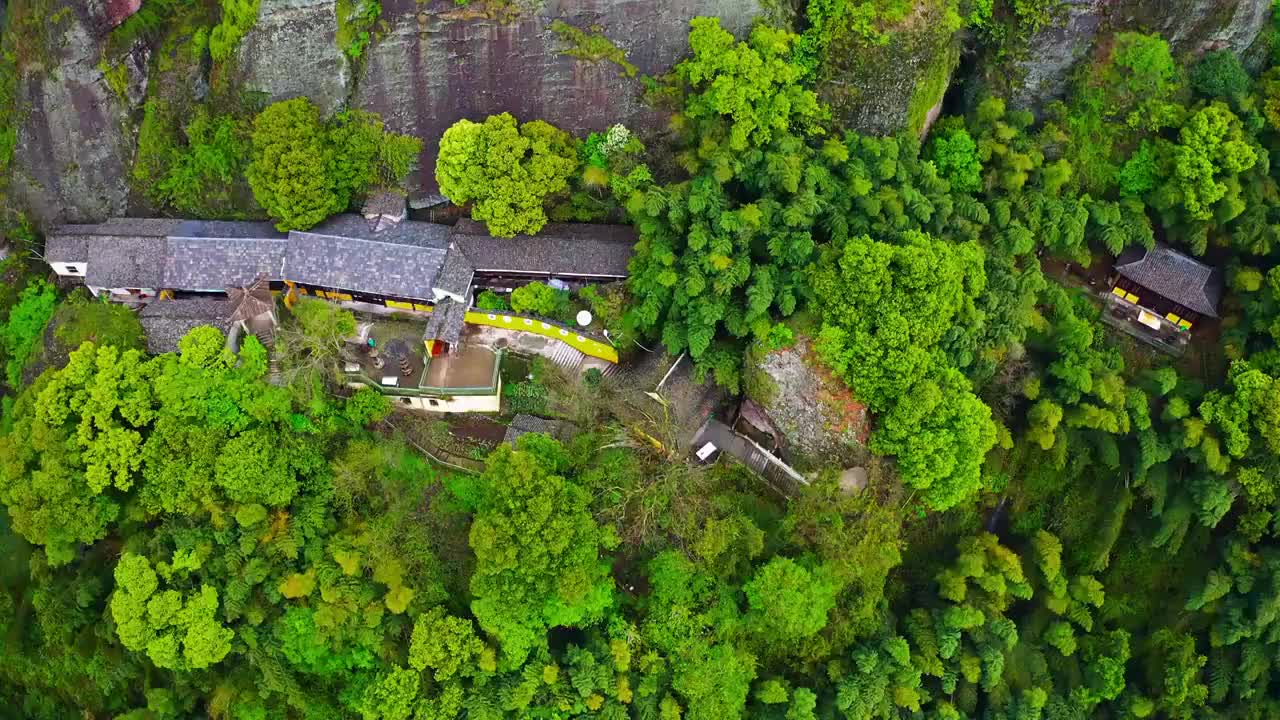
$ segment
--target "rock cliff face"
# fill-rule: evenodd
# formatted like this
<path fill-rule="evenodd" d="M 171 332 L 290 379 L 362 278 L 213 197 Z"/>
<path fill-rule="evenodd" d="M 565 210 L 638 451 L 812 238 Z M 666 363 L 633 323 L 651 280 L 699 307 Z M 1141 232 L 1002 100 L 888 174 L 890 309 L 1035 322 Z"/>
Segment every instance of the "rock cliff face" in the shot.
<path fill-rule="evenodd" d="M 461 6 L 452 0 L 384 0 L 375 39 L 354 62 L 336 45 L 338 0 L 261 0 L 258 22 L 242 40 L 231 77 L 240 87 L 278 99 L 307 95 L 327 114 L 353 106 L 379 112 L 392 129 L 422 137 L 424 146 L 413 197 L 421 202 L 433 197 L 435 150 L 441 133 L 456 120 L 507 111 L 523 120 L 541 118 L 580 135 L 621 121 L 642 134 L 662 128 L 664 117 L 641 103 L 642 75 L 661 75 L 686 54 L 688 20 L 701 15 L 719 16 L 724 26 L 742 37 L 757 17 L 779 18 L 779 0 L 473 0 Z M 12 189 L 40 223 L 99 220 L 126 211 L 128 181 L 152 49 L 141 43 L 109 53 L 108 33 L 139 8 L 141 0 L 49 0 L 48 15 L 35 22 L 45 37 L 37 57 L 21 58 L 18 89 L 20 123 Z M 1245 53 L 1266 25 L 1271 0 L 1067 0 L 1066 22 L 1036 35 L 1019 69 L 1026 78 L 1013 88 L 1019 105 L 1037 108 L 1065 91 L 1072 69 L 1115 30 L 1138 29 L 1162 32 L 1180 53 L 1223 47 Z M 818 89 L 846 125 L 863 132 L 888 133 L 923 127 L 946 88 L 960 48 L 937 14 L 939 0 L 916 0 L 917 8 L 883 45 L 837 42 L 819 72 Z M 568 42 L 552 29 L 556 20 L 611 41 L 638 72 L 631 76 L 613 62 L 572 57 Z M 198 98 L 208 83 L 208 58 L 178 77 L 172 67 L 152 80 L 189 86 Z M 30 31 L 32 18 L 17 32 Z"/>
<path fill-rule="evenodd" d="M 1158 33 L 1170 41 L 1175 54 L 1200 52 L 1205 50 L 1228 48 L 1238 53 L 1246 53 L 1267 23 L 1272 0 L 1065 0 L 1067 6 L 1064 21 L 1056 27 L 1046 29 L 1032 38 L 1027 56 L 1017 69 L 1024 77 L 1014 93 L 1016 104 L 1035 109 L 1066 93 L 1072 70 L 1088 53 L 1098 40 L 1113 32 L 1132 30 Z"/>
<path fill-rule="evenodd" d="M 257 22 L 241 41 L 238 57 L 242 84 L 246 89 L 263 92 L 273 101 L 306 95 L 311 98 L 324 114 L 329 115 L 343 107 L 347 101 L 352 77 L 348 60 L 335 41 L 337 27 L 336 0 L 262 0 Z"/>
<path fill-rule="evenodd" d="M 862 133 L 882 135 L 893 134 L 905 129 L 918 134 L 933 118 L 931 112 L 942 100 L 959 57 L 959 39 L 946 28 L 944 5 L 933 0 L 918 0 L 918 10 L 899 26 L 887 31 L 887 42 L 882 44 L 849 40 L 835 40 L 819 72 L 818 92 L 845 126 Z"/>
<path fill-rule="evenodd" d="M 25 65 L 20 65 L 17 96 L 20 121 L 12 180 L 14 195 L 44 224 L 61 221 L 93 221 L 124 212 L 128 193 L 126 179 L 133 155 L 133 137 L 129 123 L 130 97 L 140 98 L 145 83 L 148 51 L 140 45 L 115 58 L 103 58 L 106 34 L 131 11 L 129 2 L 94 0 L 60 0 L 40 31 L 45 33 L 42 57 L 29 58 Z M 99 61 L 127 67 L 128 84 L 122 95 L 110 88 Z"/>
<path fill-rule="evenodd" d="M 641 104 L 642 82 L 608 61 L 583 60 L 560 53 L 568 47 L 550 28 L 556 20 L 609 37 L 641 74 L 663 74 L 687 52 L 688 20 L 700 15 L 718 15 L 727 29 L 741 34 L 760 10 L 756 0 L 549 0 L 534 13 L 520 12 L 508 22 L 444 0 L 423 5 L 414 0 L 383 0 L 383 16 L 390 30 L 371 48 L 356 84 L 354 104 L 380 114 L 392 129 L 424 138 L 424 149 L 417 175 L 417 198 L 433 195 L 436 145 L 444 130 L 460 118 L 481 119 L 490 114 L 509 112 L 521 120 L 542 119 L 576 134 L 601 130 L 618 121 L 636 130 L 654 129 L 662 118 Z"/>

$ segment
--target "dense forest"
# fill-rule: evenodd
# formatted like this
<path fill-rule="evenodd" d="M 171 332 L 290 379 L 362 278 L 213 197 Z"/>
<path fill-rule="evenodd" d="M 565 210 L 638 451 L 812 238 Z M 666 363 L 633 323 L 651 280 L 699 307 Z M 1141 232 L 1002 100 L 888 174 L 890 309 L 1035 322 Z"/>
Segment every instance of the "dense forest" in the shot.
<path fill-rule="evenodd" d="M 147 101 L 130 180 L 141 204 L 178 217 L 270 217 L 280 229 L 306 228 L 409 176 L 423 143 L 437 143 L 440 192 L 500 237 L 534 232 L 551 221 L 625 221 L 639 234 L 626 287 L 582 295 L 619 340 L 691 358 L 698 376 L 734 395 L 767 396 L 759 355 L 808 340 L 823 367 L 871 411 L 869 485 L 850 493 L 833 465 L 783 493 L 727 458 L 711 466 L 693 462 L 666 418 L 618 377 L 566 376 L 538 363 L 507 400 L 525 411 L 573 420 L 583 431 L 565 442 L 535 432 L 488 452 L 478 473 L 433 462 L 383 395 L 341 387 L 331 370 L 353 315 L 319 300 L 294 306 L 274 349 L 249 336 L 236 355 L 215 327 L 192 330 L 174 353 L 149 356 L 134 312 L 50 283 L 38 229 L 4 192 L 8 255 L 0 295 L 0 504 L 0 716 L 148 720 L 612 718 L 718 720 L 1280 718 L 1280 167 L 1280 11 L 1263 67 L 1248 67 L 1229 49 L 1177 54 L 1160 34 L 1120 31 L 1090 52 L 1062 99 L 1033 114 L 980 72 L 948 96 L 940 119 L 889 137 L 850 132 L 816 86 L 831 69 L 826 56 L 877 44 L 882 28 L 910 16 L 912 2 L 810 0 L 797 28 L 760 21 L 740 39 L 709 17 L 690 23 L 686 60 L 647 82 L 646 102 L 670 118 L 665 131 L 642 138 L 622 125 L 581 138 L 540 119 L 503 114 L 457 122 L 440 139 L 399 135 L 368 111 L 323 114 L 305 97 L 268 104 L 241 94 L 218 73 L 200 101 L 178 107 Z M 1225 271 L 1222 317 L 1195 329 L 1184 356 L 1168 356 L 1104 324 L 1095 279 L 1125 250 L 1162 242 Z M 158 62 L 221 63 L 253 22 L 257 2 L 146 0 L 116 37 L 189 28 Z M 1063 10 L 1049 0 L 941 0 L 941 23 L 969 38 L 959 63 L 999 68 Z M 14 68 L 31 60 L 41 33 L 5 32 L 0 80 L 0 168 L 14 153 Z M 574 308 L 565 291 L 537 284 L 477 302 L 556 318 Z M 354 58 L 369 41 L 369 18 L 341 29 Z M 613 47 L 585 35 L 577 41 L 613 63 Z"/>

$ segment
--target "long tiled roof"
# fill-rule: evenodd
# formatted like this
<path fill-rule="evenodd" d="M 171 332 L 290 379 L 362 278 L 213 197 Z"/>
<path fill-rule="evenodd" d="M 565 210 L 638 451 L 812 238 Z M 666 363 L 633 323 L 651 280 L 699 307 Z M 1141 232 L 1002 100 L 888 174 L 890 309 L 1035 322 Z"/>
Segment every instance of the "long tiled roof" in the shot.
<path fill-rule="evenodd" d="M 285 274 L 290 281 L 338 289 L 425 300 L 433 299 L 432 285 L 445 259 L 448 227 L 429 223 L 405 222 L 377 234 L 362 217 L 349 215 L 338 217 L 308 231 L 291 231 L 285 259 Z"/>
<path fill-rule="evenodd" d="M 1168 299 L 1205 316 L 1217 317 L 1217 307 L 1223 292 L 1223 280 L 1221 271 L 1158 243 L 1153 249 L 1136 248 L 1128 250 L 1117 259 L 1116 270 L 1120 275 L 1151 290 Z"/>
<path fill-rule="evenodd" d="M 433 287 L 464 297 L 475 272 L 512 273 L 611 278 L 625 277 L 635 235 L 627 226 L 551 224 L 537 235 L 494 239 L 482 224 L 464 219 L 454 227 L 408 220 L 380 230 L 359 215 L 347 214 L 334 217 L 313 229 L 282 234 L 267 223 L 118 218 L 96 225 L 66 225 L 48 234 L 45 258 L 52 262 L 88 262 L 86 283 L 102 287 L 170 288 L 185 290 L 217 290 L 249 284 L 259 275 L 341 290 L 425 300 L 433 299 Z"/>
<path fill-rule="evenodd" d="M 628 274 L 627 267 L 636 238 L 633 228 L 619 225 L 549 224 L 535 236 L 519 235 L 513 238 L 494 238 L 482 223 L 463 219 L 454 228 L 451 238 L 464 252 L 477 272 L 539 273 L 552 275 L 623 278 Z"/>

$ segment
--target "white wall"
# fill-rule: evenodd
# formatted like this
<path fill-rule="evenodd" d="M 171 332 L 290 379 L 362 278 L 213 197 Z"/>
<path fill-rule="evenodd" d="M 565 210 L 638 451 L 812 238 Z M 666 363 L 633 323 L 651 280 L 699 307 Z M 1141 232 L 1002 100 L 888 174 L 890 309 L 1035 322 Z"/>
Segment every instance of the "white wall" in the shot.
<path fill-rule="evenodd" d="M 491 395 L 478 395 L 456 396 L 444 398 L 410 397 L 393 397 L 389 398 L 395 406 L 408 408 L 430 412 L 448 413 L 460 413 L 477 412 L 496 413 L 500 411 L 501 401 L 500 394 L 495 393 Z M 436 404 L 432 405 L 433 400 Z"/>
<path fill-rule="evenodd" d="M 48 263 L 55 273 L 61 276 L 76 277 L 84 277 L 87 269 L 87 263 L 78 263 L 53 262 Z"/>

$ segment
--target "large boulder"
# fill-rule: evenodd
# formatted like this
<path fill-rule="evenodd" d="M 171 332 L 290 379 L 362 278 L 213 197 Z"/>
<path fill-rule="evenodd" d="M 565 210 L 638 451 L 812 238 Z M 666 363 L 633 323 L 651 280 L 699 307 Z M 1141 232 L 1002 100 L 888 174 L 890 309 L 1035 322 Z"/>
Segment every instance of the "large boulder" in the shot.
<path fill-rule="evenodd" d="M 664 118 L 641 103 L 642 75 L 664 74 L 687 53 L 688 20 L 699 15 L 719 16 L 725 28 L 742 36 L 761 10 L 758 0 L 547 0 L 526 8 L 514 3 L 491 7 L 478 0 L 460 8 L 453 0 L 383 0 L 383 18 L 388 31 L 369 48 L 356 86 L 355 105 L 381 114 L 391 129 L 423 138 L 424 147 L 417 174 L 414 199 L 435 194 L 434 167 L 439 138 L 450 125 L 462 118 L 477 120 L 491 114 L 510 112 L 520 120 L 542 119 L 576 134 L 602 130 L 617 122 L 642 132 L 660 127 Z M 551 28 L 556 20 L 612 41 L 638 71 L 632 76 L 609 60 L 569 56 L 564 51 L 573 49 Z"/>
<path fill-rule="evenodd" d="M 17 97 L 19 122 L 11 183 L 15 197 L 41 226 L 70 221 L 95 221 L 124 212 L 128 194 L 127 176 L 135 148 L 129 115 L 145 88 L 148 51 L 140 43 L 112 57 L 104 57 L 107 34 L 130 13 L 131 4 L 108 0 L 57 0 L 47 15 L 39 19 L 9 17 L 11 31 L 42 33 L 41 41 L 28 45 L 39 50 L 19 59 Z M 115 90 L 108 81 L 104 68 L 122 69 Z"/>
<path fill-rule="evenodd" d="M 870 419 L 865 405 L 858 401 L 844 382 L 834 376 L 817 358 L 808 339 L 801 336 L 791 347 L 775 351 L 749 360 L 746 385 L 748 394 L 764 411 L 782 437 L 782 452 L 785 459 L 802 472 L 827 466 L 848 467 L 865 462 L 868 457 L 866 446 L 870 431 Z"/>
<path fill-rule="evenodd" d="M 271 101 L 308 96 L 327 117 L 347 104 L 353 79 L 350 62 L 337 44 L 337 0 L 261 0 L 258 21 L 241 40 L 238 55 L 239 70 L 244 89 L 265 93 Z"/>
<path fill-rule="evenodd" d="M 1012 95 L 1017 106 L 1038 110 L 1066 93 L 1073 70 L 1098 42 L 1112 33 L 1131 30 L 1157 33 L 1169 40 L 1175 55 L 1227 48 L 1243 55 L 1255 43 L 1268 21 L 1272 0 L 1065 0 L 1065 11 L 1061 22 L 1040 32 L 1031 38 L 1025 57 L 1007 77 L 1015 82 Z"/>

